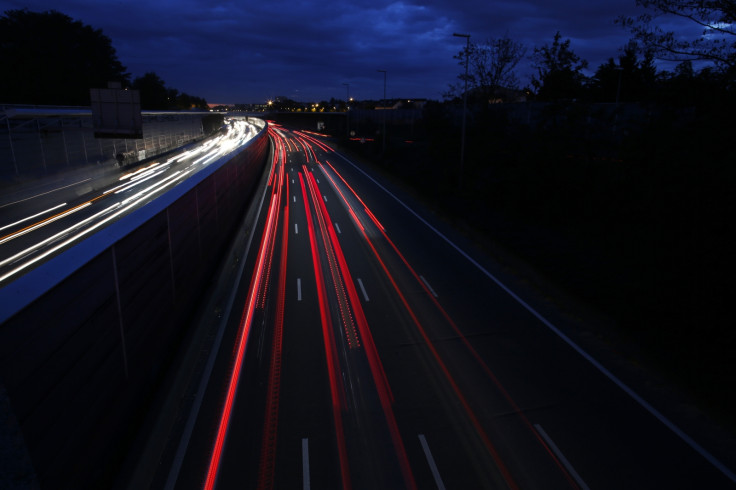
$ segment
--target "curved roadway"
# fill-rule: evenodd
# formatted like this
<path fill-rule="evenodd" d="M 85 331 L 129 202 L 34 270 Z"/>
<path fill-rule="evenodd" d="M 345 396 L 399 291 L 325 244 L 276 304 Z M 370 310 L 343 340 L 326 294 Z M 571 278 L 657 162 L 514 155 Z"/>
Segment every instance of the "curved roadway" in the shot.
<path fill-rule="evenodd" d="M 275 155 L 260 218 L 261 234 L 256 235 L 238 291 L 238 302 L 227 321 L 222 346 L 188 419 L 184 433 L 176 437 L 177 455 L 160 469 L 155 485 L 165 488 L 395 489 L 597 488 L 733 488 L 736 478 L 732 470 L 734 454 L 713 454 L 676 425 L 659 409 L 645 400 L 509 288 L 492 272 L 361 168 L 311 134 L 271 126 Z"/>

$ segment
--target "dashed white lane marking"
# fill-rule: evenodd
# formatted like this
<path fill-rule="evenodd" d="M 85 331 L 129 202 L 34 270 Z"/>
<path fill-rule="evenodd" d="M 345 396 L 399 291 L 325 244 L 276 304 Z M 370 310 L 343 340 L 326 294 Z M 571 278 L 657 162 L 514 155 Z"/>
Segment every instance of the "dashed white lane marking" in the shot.
<path fill-rule="evenodd" d="M 298 234 L 299 233 L 298 228 L 298 224 L 296 223 L 294 223 L 295 234 Z"/>
<path fill-rule="evenodd" d="M 297 300 L 300 301 L 302 300 L 301 280 L 300 278 L 297 278 Z"/>
<path fill-rule="evenodd" d="M 325 202 L 329 201 L 328 200 L 327 196 L 325 194 L 323 197 Z"/>
<path fill-rule="evenodd" d="M 419 434 L 418 436 L 424 452 L 432 473 L 434 479 L 437 486 L 438 490 L 445 490 L 445 487 L 438 470 L 431 452 L 428 445 L 425 437 L 423 434 Z"/>
<path fill-rule="evenodd" d="M 297 203 L 296 202 L 296 196 L 293 196 L 293 202 Z"/>
<path fill-rule="evenodd" d="M 303 479 L 303 490 L 310 490 L 311 487 L 310 480 L 309 455 L 308 440 L 307 438 L 302 438 L 302 457 Z"/>
<path fill-rule="evenodd" d="M 357 281 L 359 285 L 363 295 L 366 302 L 368 302 L 370 301 L 366 291 L 363 284 L 362 280 L 359 278 L 358 277 Z"/>
<path fill-rule="evenodd" d="M 559 460 L 565 467 L 570 475 L 576 482 L 582 490 L 589 490 L 589 488 L 579 475 L 571 464 L 560 450 L 539 424 L 534 424 L 534 427 L 540 435 L 545 441 L 548 446 L 555 454 Z"/>
<path fill-rule="evenodd" d="M 340 233 L 341 235 L 341 230 L 337 222 L 334 223 L 335 228 L 339 235 Z"/>
<path fill-rule="evenodd" d="M 428 282 L 424 277 L 420 275 L 420 279 L 424 282 L 425 286 L 427 287 L 434 297 L 438 297 L 437 293 L 436 293 Z"/>

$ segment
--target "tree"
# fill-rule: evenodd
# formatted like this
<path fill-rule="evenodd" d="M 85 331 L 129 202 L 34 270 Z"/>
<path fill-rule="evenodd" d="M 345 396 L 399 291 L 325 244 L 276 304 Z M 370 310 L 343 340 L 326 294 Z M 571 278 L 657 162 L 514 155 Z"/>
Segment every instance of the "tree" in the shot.
<path fill-rule="evenodd" d="M 128 84 L 129 75 L 118 59 L 110 39 L 99 30 L 72 19 L 68 16 L 53 10 L 39 13 L 22 10 L 6 10 L 0 19 L 0 64 L 3 68 L 3 74 L 0 78 L 0 102 L 14 103 L 64 105 L 90 105 L 90 88 L 106 87 L 109 80 Z"/>
<path fill-rule="evenodd" d="M 620 17 L 617 22 L 629 28 L 636 38 L 648 49 L 652 50 L 659 59 L 674 61 L 690 61 L 705 60 L 715 62 L 722 70 L 736 70 L 736 2 L 729 0 L 636 0 L 637 5 L 649 9 L 652 13 L 645 13 L 635 18 L 629 17 Z M 668 31 L 655 24 L 655 19 L 663 16 L 672 16 L 687 20 L 703 29 L 702 34 L 694 39 L 683 39 L 681 35 L 673 31 Z"/>
<path fill-rule="evenodd" d="M 148 72 L 141 77 L 138 77 L 133 81 L 132 88 L 140 91 L 141 108 L 147 110 L 165 110 L 170 109 L 174 102 L 169 97 L 171 94 L 165 85 L 165 82 L 154 72 Z"/>
<path fill-rule="evenodd" d="M 629 102 L 646 100 L 650 98 L 655 87 L 657 76 L 653 53 L 645 52 L 643 59 L 638 57 L 639 49 L 637 41 L 631 41 L 623 48 L 623 52 L 619 57 L 618 64 L 611 57 L 606 64 L 600 65 L 591 81 L 593 96 L 600 102 Z"/>
<path fill-rule="evenodd" d="M 532 77 L 532 83 L 537 93 L 537 97 L 541 100 L 576 99 L 582 95 L 585 87 L 586 77 L 581 71 L 588 67 L 588 62 L 579 58 L 571 49 L 569 39 L 563 41 L 559 30 L 555 35 L 552 45 L 546 45 L 540 48 L 536 47 L 532 56 L 533 66 L 538 75 Z"/>
<path fill-rule="evenodd" d="M 450 85 L 449 91 L 444 95 L 448 98 L 459 97 L 463 94 L 465 80 L 464 69 L 467 56 L 468 62 L 468 91 L 485 103 L 490 99 L 499 95 L 500 89 L 518 89 L 519 81 L 515 73 L 515 68 L 524 57 L 527 49 L 520 43 L 511 40 L 507 35 L 497 39 L 492 38 L 480 43 L 470 43 L 469 48 L 464 49 L 454 56 L 463 68 L 463 74 L 458 76 L 461 82 L 455 85 Z"/>

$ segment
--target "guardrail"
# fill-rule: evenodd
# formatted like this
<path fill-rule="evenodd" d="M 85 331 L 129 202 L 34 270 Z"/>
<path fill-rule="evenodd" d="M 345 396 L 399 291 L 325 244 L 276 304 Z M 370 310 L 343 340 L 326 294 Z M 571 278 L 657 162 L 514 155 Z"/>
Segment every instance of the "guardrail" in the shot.
<path fill-rule="evenodd" d="M 266 126 L 238 152 L 222 158 L 146 206 L 134 212 L 0 290 L 0 376 L 41 487 L 62 488 L 107 488 L 111 485 L 168 366 L 187 333 L 188 323 L 218 264 L 220 254 L 228 242 L 247 205 L 267 161 L 270 146 Z"/>

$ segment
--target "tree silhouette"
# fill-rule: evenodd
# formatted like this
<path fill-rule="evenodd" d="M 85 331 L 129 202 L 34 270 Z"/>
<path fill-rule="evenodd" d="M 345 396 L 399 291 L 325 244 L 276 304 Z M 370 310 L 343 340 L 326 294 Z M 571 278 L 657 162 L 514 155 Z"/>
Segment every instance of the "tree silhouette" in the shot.
<path fill-rule="evenodd" d="M 476 98 L 487 103 L 489 99 L 497 95 L 500 89 L 517 89 L 520 84 L 515 72 L 515 68 L 525 55 L 526 49 L 522 44 L 514 41 L 507 36 L 503 37 L 496 39 L 491 38 L 481 43 L 470 43 L 466 54 L 466 47 L 454 57 L 464 69 L 466 57 L 468 55 L 468 91 Z M 465 74 L 458 75 L 460 83 L 450 86 L 445 98 L 461 97 L 464 89 Z"/>
<path fill-rule="evenodd" d="M 90 105 L 90 88 L 106 87 L 109 81 L 128 83 L 129 75 L 118 59 L 110 39 L 99 29 L 95 29 L 54 10 L 39 13 L 22 10 L 7 10 L 0 19 L 0 64 L 4 72 L 0 79 L 0 102 L 11 103 L 62 105 Z"/>
<path fill-rule="evenodd" d="M 171 94 L 167 89 L 163 80 L 154 72 L 148 72 L 142 76 L 135 78 L 132 84 L 132 88 L 140 91 L 141 104 L 141 108 L 147 110 L 164 110 L 169 109 L 173 102 L 169 100 Z"/>
<path fill-rule="evenodd" d="M 535 48 L 532 56 L 533 66 L 538 74 L 532 77 L 532 83 L 537 93 L 537 97 L 541 100 L 575 99 L 582 95 L 585 86 L 586 78 L 582 70 L 588 67 L 588 62 L 579 58 L 571 49 L 569 39 L 563 41 L 559 31 L 555 34 L 553 44 Z"/>
<path fill-rule="evenodd" d="M 688 61 L 705 60 L 712 61 L 725 70 L 736 70 L 736 2 L 732 0 L 636 0 L 637 5 L 652 11 L 634 18 L 630 17 L 620 17 L 617 22 L 629 28 L 634 35 L 647 49 L 651 49 L 659 59 L 675 61 Z M 668 31 L 656 24 L 655 19 L 668 15 L 687 20 L 703 29 L 702 35 L 694 39 L 683 39 L 681 35 L 673 31 Z"/>
<path fill-rule="evenodd" d="M 656 86 L 657 80 L 656 66 L 654 64 L 654 58 L 651 52 L 645 53 L 643 60 L 638 57 L 639 50 L 638 45 L 635 41 L 630 41 L 624 48 L 617 64 L 612 57 L 604 64 L 600 65 L 591 81 L 591 87 L 595 100 L 602 102 L 640 102 L 650 99 Z"/>

